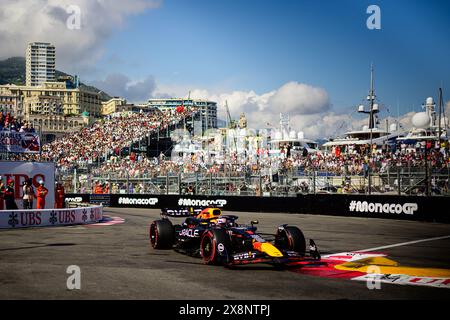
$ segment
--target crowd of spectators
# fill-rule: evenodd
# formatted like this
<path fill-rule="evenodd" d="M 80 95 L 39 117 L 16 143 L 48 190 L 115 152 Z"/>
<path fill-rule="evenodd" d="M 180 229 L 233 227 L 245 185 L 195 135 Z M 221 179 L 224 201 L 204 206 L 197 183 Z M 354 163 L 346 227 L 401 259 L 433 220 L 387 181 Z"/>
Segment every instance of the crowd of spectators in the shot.
<path fill-rule="evenodd" d="M 6 130 L 16 132 L 30 132 L 34 133 L 35 132 L 35 128 L 34 128 L 32 123 L 28 124 L 28 122 L 26 121 L 20 120 L 16 118 L 9 112 L 4 112 L 0 111 L 0 131 Z"/>
<path fill-rule="evenodd" d="M 178 123 L 185 117 L 192 114 L 196 110 L 186 110 L 180 112 L 175 110 L 167 112 L 139 113 L 119 113 L 100 120 L 78 132 L 57 139 L 51 143 L 43 146 L 42 151 L 41 160 L 53 161 L 62 172 L 70 170 L 77 166 L 89 163 L 100 163 L 111 157 L 112 158 L 119 156 L 123 148 L 129 147 L 133 144 L 147 137 L 158 130 L 163 130 L 170 126 Z"/>
<path fill-rule="evenodd" d="M 227 159 L 210 157 L 209 160 L 205 154 L 193 154 L 180 159 L 171 160 L 163 156 L 152 158 L 148 158 L 143 154 L 122 158 L 115 156 L 110 157 L 105 163 L 93 171 L 94 176 L 104 176 L 109 174 L 121 178 L 150 178 L 158 176 L 185 174 L 193 174 L 197 173 L 207 175 L 211 173 L 217 176 L 223 175 L 230 176 L 239 176 L 247 174 L 254 175 L 260 173 L 264 176 L 276 173 L 301 175 L 313 172 L 326 172 L 331 175 L 353 176 L 360 175 L 367 175 L 369 171 L 373 173 L 386 173 L 388 169 L 394 172 L 398 168 L 423 168 L 427 166 L 436 171 L 449 167 L 449 155 L 445 148 L 433 148 L 426 152 L 421 148 L 413 149 L 400 148 L 395 151 L 375 152 L 371 155 L 367 153 L 326 153 L 292 154 L 288 156 L 241 157 L 231 155 Z"/>
<path fill-rule="evenodd" d="M 414 146 L 399 144 L 396 149 L 378 148 L 369 153 L 369 146 L 348 150 L 337 146 L 328 152 L 292 152 L 285 150 L 275 156 L 266 153 L 250 154 L 237 154 L 231 150 L 222 156 L 211 156 L 202 151 L 170 159 L 162 154 L 158 157 L 150 158 L 143 153 L 130 152 L 123 156 L 122 150 L 143 139 L 158 130 L 163 130 L 182 121 L 184 117 L 192 115 L 196 110 L 177 110 L 167 112 L 142 113 L 122 113 L 109 116 L 77 132 L 63 137 L 43 146 L 41 154 L 10 155 L 9 159 L 50 161 L 55 162 L 59 174 L 70 174 L 75 167 L 90 164 L 90 176 L 119 179 L 152 178 L 170 175 L 184 178 L 195 174 L 220 177 L 262 176 L 264 180 L 275 175 L 288 176 L 296 176 L 307 175 L 313 172 L 325 172 L 329 175 L 342 176 L 366 176 L 370 173 L 385 173 L 389 170 L 394 173 L 397 168 L 423 168 L 427 166 L 437 172 L 449 166 L 448 143 L 432 145 L 424 142 Z M 8 113 L 0 113 L 0 128 L 21 131 L 35 131 L 32 126 L 17 120 Z M 116 189 L 129 189 L 129 186 L 113 185 Z M 138 189 L 143 190 L 144 186 L 137 185 Z"/>
<path fill-rule="evenodd" d="M 293 183 L 292 178 L 306 176 L 314 171 L 329 176 L 341 177 L 343 183 L 341 187 L 343 193 L 351 193 L 357 190 L 352 190 L 350 177 L 358 176 L 366 179 L 370 169 L 372 174 L 385 173 L 390 169 L 394 180 L 397 167 L 405 173 L 416 168 L 423 171 L 425 164 L 435 172 L 445 168 L 444 174 L 448 173 L 449 158 L 446 151 L 437 149 L 428 150 L 425 156 L 424 150 L 398 150 L 393 152 L 377 152 L 370 156 L 366 154 L 329 153 L 293 154 L 288 157 L 279 156 L 275 157 L 262 157 L 255 162 L 250 158 L 230 157 L 226 160 L 212 158 L 205 162 L 206 155 L 193 154 L 182 159 L 170 159 L 163 156 L 153 158 L 149 158 L 141 154 L 121 158 L 113 156 L 102 165 L 92 171 L 92 176 L 112 182 L 112 193 L 139 193 L 154 192 L 149 183 L 150 179 L 160 178 L 152 181 L 165 187 L 166 181 L 165 176 L 179 176 L 184 184 L 195 181 L 194 175 L 198 174 L 200 178 L 199 192 L 208 192 L 208 182 L 211 176 L 215 186 L 219 183 L 217 178 L 246 178 L 237 180 L 227 179 L 220 181 L 229 181 L 221 188 L 228 193 L 237 192 L 241 193 L 250 188 L 253 193 L 272 191 L 274 185 L 285 185 L 286 178 Z M 311 186 L 303 180 L 294 185 L 296 192 L 306 192 Z"/>

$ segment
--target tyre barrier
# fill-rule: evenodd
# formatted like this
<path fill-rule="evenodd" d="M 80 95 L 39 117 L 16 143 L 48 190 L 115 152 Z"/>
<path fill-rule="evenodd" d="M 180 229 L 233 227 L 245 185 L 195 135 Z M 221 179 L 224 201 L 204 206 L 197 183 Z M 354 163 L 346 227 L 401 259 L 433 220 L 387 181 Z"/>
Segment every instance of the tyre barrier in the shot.
<path fill-rule="evenodd" d="M 61 226 L 98 223 L 103 217 L 103 206 L 91 206 L 89 207 L 70 208 L 60 209 L 42 209 L 20 210 L 4 210 L 0 211 L 0 229 L 12 229 L 34 227 Z"/>

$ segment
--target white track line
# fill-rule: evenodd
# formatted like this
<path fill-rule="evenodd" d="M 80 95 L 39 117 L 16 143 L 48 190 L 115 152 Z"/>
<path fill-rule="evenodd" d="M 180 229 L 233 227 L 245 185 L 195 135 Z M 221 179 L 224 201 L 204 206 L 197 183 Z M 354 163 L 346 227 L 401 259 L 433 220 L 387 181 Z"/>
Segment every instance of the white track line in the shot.
<path fill-rule="evenodd" d="M 431 241 L 440 240 L 450 238 L 450 235 L 446 235 L 448 236 L 444 236 L 431 238 L 419 240 L 407 242 L 395 244 L 384 246 L 373 248 L 366 249 L 355 251 L 353 252 L 364 252 L 375 251 L 385 249 L 413 244 Z"/>

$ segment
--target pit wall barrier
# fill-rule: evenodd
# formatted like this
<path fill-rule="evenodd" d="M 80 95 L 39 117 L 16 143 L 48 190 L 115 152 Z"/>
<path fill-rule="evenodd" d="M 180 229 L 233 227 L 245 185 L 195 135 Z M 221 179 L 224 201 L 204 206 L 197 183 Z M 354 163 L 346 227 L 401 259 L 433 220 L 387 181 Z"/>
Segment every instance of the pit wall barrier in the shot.
<path fill-rule="evenodd" d="M 59 226 L 83 224 L 90 224 L 99 222 L 103 217 L 103 206 L 92 206 L 90 207 L 60 209 L 45 209 L 39 210 L 35 209 L 31 210 L 4 210 L 0 211 L 0 229 L 12 229 L 34 227 L 55 226 Z"/>
<path fill-rule="evenodd" d="M 266 212 L 273 213 L 292 213 L 343 216 L 377 218 L 397 219 L 440 222 L 450 223 L 450 197 L 397 196 L 393 195 L 377 195 L 323 194 L 299 194 L 295 197 L 262 197 L 240 196 L 213 196 L 179 195 L 113 194 L 69 194 L 65 197 L 69 201 L 88 202 L 96 204 L 101 203 L 106 206 L 128 208 L 151 208 L 155 209 L 162 208 L 203 207 L 213 206 L 228 211 Z"/>

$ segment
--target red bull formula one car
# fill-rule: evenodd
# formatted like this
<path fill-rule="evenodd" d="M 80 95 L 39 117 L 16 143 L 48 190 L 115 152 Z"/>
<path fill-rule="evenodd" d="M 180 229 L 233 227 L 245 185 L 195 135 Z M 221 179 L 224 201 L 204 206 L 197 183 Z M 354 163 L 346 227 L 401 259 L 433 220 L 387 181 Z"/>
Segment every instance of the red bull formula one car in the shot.
<path fill-rule="evenodd" d="M 266 263 L 278 266 L 287 266 L 292 262 L 315 262 L 320 261 L 320 254 L 312 238 L 309 243 L 309 251 L 307 255 L 305 238 L 299 227 L 284 225 L 278 226 L 276 233 L 271 235 L 258 233 L 256 225 L 259 221 L 252 221 L 249 225 L 237 223 L 238 217 L 231 215 L 222 215 L 222 211 L 217 208 L 208 208 L 201 210 L 196 210 L 188 209 L 163 210 L 161 214 L 162 219 L 151 222 L 149 233 L 151 246 L 155 249 L 173 249 L 186 254 L 201 257 L 206 264 L 229 266 L 258 263 Z M 167 217 L 187 217 L 182 224 L 173 224 Z"/>

